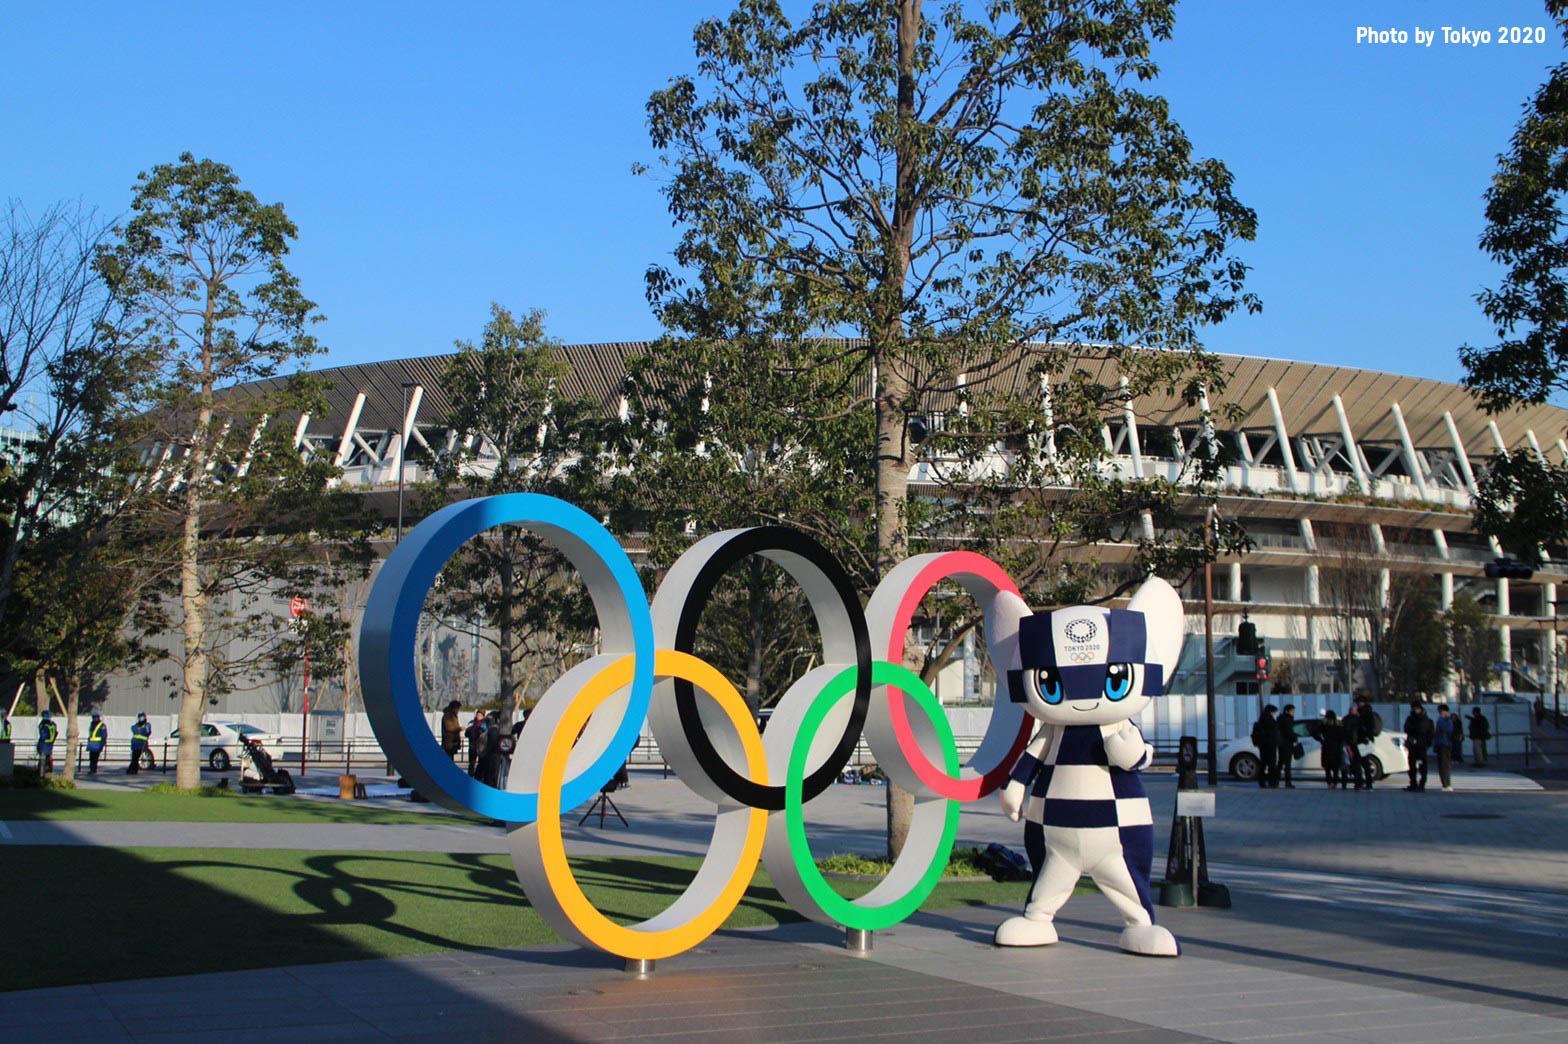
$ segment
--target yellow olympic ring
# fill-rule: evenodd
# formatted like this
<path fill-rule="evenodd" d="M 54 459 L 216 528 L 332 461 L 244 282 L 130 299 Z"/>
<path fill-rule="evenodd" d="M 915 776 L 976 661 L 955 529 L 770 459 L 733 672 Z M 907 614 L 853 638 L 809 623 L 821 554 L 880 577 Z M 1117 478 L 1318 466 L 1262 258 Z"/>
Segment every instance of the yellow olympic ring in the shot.
<path fill-rule="evenodd" d="M 515 828 L 514 833 L 535 833 L 539 868 L 543 871 L 546 894 L 529 896 L 543 915 L 559 912 L 578 940 L 629 959 L 659 960 L 694 948 L 721 926 L 738 904 L 751 881 L 763 847 L 767 818 L 766 810 L 738 805 L 720 806 L 714 829 L 714 840 L 694 880 L 669 908 L 640 924 L 622 927 L 602 914 L 584 894 L 567 861 L 561 830 L 561 793 L 572 746 L 591 714 L 613 695 L 632 683 L 636 657 L 627 654 L 594 675 L 564 710 L 547 743 L 538 784 L 538 821 Z M 728 716 L 740 740 L 750 779 L 768 780 L 762 737 L 742 696 L 722 674 L 699 657 L 662 648 L 655 653 L 655 675 L 683 678 L 708 694 Z M 721 834 L 732 842 L 721 844 Z"/>

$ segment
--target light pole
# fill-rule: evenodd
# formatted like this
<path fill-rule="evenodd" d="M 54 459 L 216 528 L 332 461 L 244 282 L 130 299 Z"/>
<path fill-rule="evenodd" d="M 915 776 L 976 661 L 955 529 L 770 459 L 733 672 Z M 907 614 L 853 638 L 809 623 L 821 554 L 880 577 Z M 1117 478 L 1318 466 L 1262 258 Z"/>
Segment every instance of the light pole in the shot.
<path fill-rule="evenodd" d="M 403 529 L 404 509 L 405 466 L 407 451 L 407 436 L 412 427 L 408 414 L 410 391 L 417 386 L 417 382 L 405 381 L 401 383 L 403 407 L 401 418 L 403 426 L 399 433 L 399 457 L 396 543 L 400 543 Z"/>
<path fill-rule="evenodd" d="M 1214 530 L 1217 519 L 1215 506 L 1210 504 L 1206 512 L 1204 526 L 1205 557 L 1204 570 L 1204 602 L 1206 679 L 1207 772 L 1210 788 L 1217 786 L 1216 700 L 1214 670 L 1213 625 L 1213 559 L 1217 543 Z"/>

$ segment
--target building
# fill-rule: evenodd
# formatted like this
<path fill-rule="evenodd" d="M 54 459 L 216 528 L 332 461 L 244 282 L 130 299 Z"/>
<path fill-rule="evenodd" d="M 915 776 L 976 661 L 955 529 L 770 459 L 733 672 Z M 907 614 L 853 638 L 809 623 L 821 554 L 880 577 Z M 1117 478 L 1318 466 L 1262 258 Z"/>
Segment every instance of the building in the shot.
<path fill-rule="evenodd" d="M 1488 418 L 1459 385 L 1362 369 L 1242 356 L 1225 356 L 1232 375 L 1224 398 L 1239 408 L 1242 420 L 1225 430 L 1204 429 L 1199 410 L 1165 397 L 1134 401 L 1102 429 L 1112 467 L 1126 477 L 1181 476 L 1184 460 L 1203 440 L 1215 439 L 1224 463 L 1218 511 L 1242 524 L 1256 545 L 1242 560 L 1222 560 L 1215 569 L 1217 691 L 1247 695 L 1258 691 L 1254 660 L 1236 649 L 1235 634 L 1244 617 L 1254 623 L 1272 658 L 1275 683 L 1288 662 L 1295 692 L 1344 692 L 1365 686 L 1365 634 L 1350 634 L 1356 664 L 1345 671 L 1342 616 L 1324 582 L 1325 572 L 1364 567 L 1383 596 L 1402 575 L 1430 577 L 1444 608 L 1465 591 L 1489 608 L 1500 634 L 1506 665 L 1493 684 L 1503 690 L 1552 694 L 1561 685 L 1552 632 L 1558 584 L 1568 578 L 1561 552 L 1529 581 L 1486 579 L 1483 567 L 1503 551 L 1471 530 L 1470 502 L 1488 458 L 1499 451 L 1526 448 L 1555 460 L 1568 460 L 1568 411 L 1546 404 Z M 342 483 L 365 491 L 390 521 L 396 514 L 398 484 L 426 479 L 431 459 L 454 443 L 441 421 L 449 409 L 440 378 L 449 356 L 432 356 L 323 370 L 333 385 L 329 415 L 283 418 L 301 452 L 329 455 L 343 470 Z M 641 343 L 570 345 L 561 349 L 570 370 L 566 392 L 596 401 L 607 414 L 625 413 L 624 365 Z M 464 668 L 477 696 L 487 682 L 476 638 L 450 633 L 430 639 L 447 650 L 444 670 Z M 1201 641 L 1192 640 L 1178 668 L 1173 691 L 1201 693 L 1205 681 Z M 229 710 L 289 710 L 291 684 L 280 685 Z M 1188 586 L 1189 630 L 1201 639 L 1201 589 Z M 1049 410 L 1049 388 L 1020 381 L 1011 393 L 1035 398 Z M 1132 557 L 1131 545 L 1096 549 L 1108 563 Z M 1097 381 L 1115 382 L 1110 362 L 1101 362 Z M 973 692 L 976 679 L 965 676 L 954 691 Z M 114 702 L 130 690 L 116 682 Z M 1201 525 L 1194 496 L 1192 525 Z M 917 467 L 914 490 L 925 476 Z"/>

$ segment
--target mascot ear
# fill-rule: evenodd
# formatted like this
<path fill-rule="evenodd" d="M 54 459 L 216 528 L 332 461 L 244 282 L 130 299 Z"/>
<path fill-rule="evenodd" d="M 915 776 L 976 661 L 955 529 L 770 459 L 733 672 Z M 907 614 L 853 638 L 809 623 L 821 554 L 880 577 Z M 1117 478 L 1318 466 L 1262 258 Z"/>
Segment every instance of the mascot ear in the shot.
<path fill-rule="evenodd" d="M 1160 664 L 1168 686 L 1177 663 L 1184 638 L 1184 613 L 1180 597 L 1172 586 L 1162 578 L 1151 577 L 1143 583 L 1129 603 L 1128 609 L 1144 613 L 1146 625 L 1146 662 Z"/>
<path fill-rule="evenodd" d="M 1018 595 L 1002 590 L 985 607 L 986 638 L 991 661 L 1000 679 L 1005 679 L 1005 671 L 1019 669 L 1021 665 L 1018 636 L 1021 621 L 1031 613 L 1027 603 Z"/>

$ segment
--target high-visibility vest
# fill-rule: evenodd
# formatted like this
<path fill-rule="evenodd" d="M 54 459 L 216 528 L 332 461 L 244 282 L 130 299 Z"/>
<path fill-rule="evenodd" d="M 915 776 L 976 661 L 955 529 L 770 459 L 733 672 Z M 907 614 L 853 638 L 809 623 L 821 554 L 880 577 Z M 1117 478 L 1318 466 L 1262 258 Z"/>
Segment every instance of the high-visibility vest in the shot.
<path fill-rule="evenodd" d="M 101 721 L 91 727 L 88 739 L 90 743 L 97 743 L 101 744 L 106 741 L 107 725 Z"/>
<path fill-rule="evenodd" d="M 150 738 L 151 728 L 150 723 L 143 722 L 139 722 L 132 725 L 131 729 L 133 744 L 146 743 Z"/>
<path fill-rule="evenodd" d="M 7 742 L 11 740 L 11 724 L 8 718 L 0 723 L 0 742 Z"/>
<path fill-rule="evenodd" d="M 40 723 L 40 742 L 51 745 L 55 743 L 58 735 L 58 726 L 52 721 L 45 721 Z"/>

